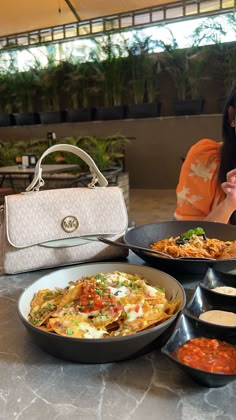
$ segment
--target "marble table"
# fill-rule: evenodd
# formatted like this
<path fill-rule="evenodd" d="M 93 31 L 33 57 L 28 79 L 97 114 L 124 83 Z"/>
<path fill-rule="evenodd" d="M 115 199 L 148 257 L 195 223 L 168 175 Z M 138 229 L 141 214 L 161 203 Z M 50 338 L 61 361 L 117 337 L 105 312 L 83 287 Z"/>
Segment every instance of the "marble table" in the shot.
<path fill-rule="evenodd" d="M 26 330 L 17 315 L 17 301 L 22 291 L 34 281 L 53 270 L 45 270 L 36 272 L 17 275 L 0 275 L 0 420 L 40 420 L 44 419 L 57 420 L 168 420 L 214 420 L 232 420 L 236 418 L 236 381 L 224 387 L 218 388 L 207 388 L 199 385 L 191 380 L 185 373 L 180 370 L 157 348 L 139 358 L 116 363 L 94 365 L 74 363 L 58 359 L 40 350 L 31 340 Z M 198 279 L 193 277 L 184 279 L 184 276 L 176 276 L 186 289 L 188 295 L 194 288 Z M 137 257 L 131 257 L 128 262 L 142 264 L 141 260 Z"/>

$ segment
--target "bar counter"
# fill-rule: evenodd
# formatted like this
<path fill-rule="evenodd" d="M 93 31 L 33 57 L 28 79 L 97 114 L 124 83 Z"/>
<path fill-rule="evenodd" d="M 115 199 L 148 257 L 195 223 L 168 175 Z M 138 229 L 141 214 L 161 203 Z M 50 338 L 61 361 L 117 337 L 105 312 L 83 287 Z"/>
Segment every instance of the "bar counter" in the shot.
<path fill-rule="evenodd" d="M 23 290 L 34 281 L 54 270 L 44 270 L 35 272 L 13 275 L 0 275 L 0 419 L 8 420 L 36 420 L 40 419 L 61 420 L 160 420 L 164 419 L 171 420 L 204 420 L 235 420 L 236 406 L 236 381 L 232 382 L 227 386 L 219 388 L 207 388 L 196 383 L 162 354 L 159 347 L 135 359 L 114 363 L 97 365 L 74 363 L 55 358 L 39 349 L 31 340 L 17 313 L 17 301 Z M 198 278 L 185 279 L 181 276 L 176 277 L 186 289 L 187 295 L 191 293 L 197 282 Z M 138 264 L 144 263 L 131 253 L 128 262 Z"/>

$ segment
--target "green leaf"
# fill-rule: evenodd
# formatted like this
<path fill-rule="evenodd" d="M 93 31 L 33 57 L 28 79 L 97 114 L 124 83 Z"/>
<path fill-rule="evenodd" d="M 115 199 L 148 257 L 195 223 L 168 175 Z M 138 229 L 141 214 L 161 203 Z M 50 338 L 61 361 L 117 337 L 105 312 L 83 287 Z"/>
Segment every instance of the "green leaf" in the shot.
<path fill-rule="evenodd" d="M 198 227 L 194 229 L 191 229 L 181 234 L 180 236 L 182 239 L 186 239 L 187 240 L 191 239 L 193 235 L 204 236 L 205 236 L 205 232 L 203 228 L 199 227 Z"/>

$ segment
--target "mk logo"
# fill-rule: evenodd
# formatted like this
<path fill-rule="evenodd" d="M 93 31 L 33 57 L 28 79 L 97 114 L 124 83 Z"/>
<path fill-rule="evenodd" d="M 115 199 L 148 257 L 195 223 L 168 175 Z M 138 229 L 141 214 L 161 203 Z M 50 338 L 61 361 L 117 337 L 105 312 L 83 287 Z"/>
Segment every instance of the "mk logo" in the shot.
<path fill-rule="evenodd" d="M 74 216 L 66 216 L 62 221 L 62 227 L 64 231 L 70 233 L 75 231 L 79 227 L 79 223 L 78 219 Z"/>

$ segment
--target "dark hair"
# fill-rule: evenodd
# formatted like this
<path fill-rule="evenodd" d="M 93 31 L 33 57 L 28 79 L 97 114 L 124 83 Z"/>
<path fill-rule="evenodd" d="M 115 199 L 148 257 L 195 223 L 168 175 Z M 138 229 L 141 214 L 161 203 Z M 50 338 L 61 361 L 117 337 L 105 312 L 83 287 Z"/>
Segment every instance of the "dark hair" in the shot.
<path fill-rule="evenodd" d="M 227 98 L 224 106 L 222 126 L 222 133 L 223 145 L 221 151 L 221 157 L 219 170 L 218 179 L 220 183 L 226 181 L 226 173 L 235 168 L 236 168 L 236 138 L 235 127 L 231 127 L 229 119 L 228 110 L 229 106 L 232 106 L 235 110 L 236 114 L 236 82 L 233 82 L 231 90 Z"/>
<path fill-rule="evenodd" d="M 222 126 L 222 133 L 223 145 L 221 151 L 221 157 L 219 171 L 218 175 L 218 179 L 220 183 L 226 181 L 226 173 L 235 168 L 236 168 L 236 136 L 235 127 L 231 127 L 228 112 L 229 106 L 232 106 L 235 110 L 236 114 L 236 82 L 233 82 L 231 90 L 227 98 L 224 106 Z M 236 225 L 236 211 L 234 211 L 230 219 L 229 223 Z"/>

